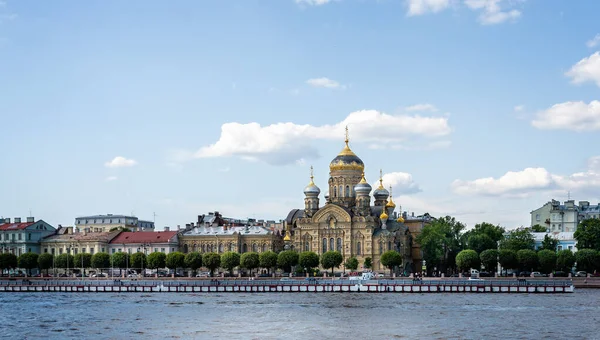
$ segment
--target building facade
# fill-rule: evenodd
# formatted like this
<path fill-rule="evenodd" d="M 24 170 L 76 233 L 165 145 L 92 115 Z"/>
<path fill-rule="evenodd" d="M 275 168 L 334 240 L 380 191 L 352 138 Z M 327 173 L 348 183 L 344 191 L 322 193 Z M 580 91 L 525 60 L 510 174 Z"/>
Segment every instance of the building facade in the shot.
<path fill-rule="evenodd" d="M 373 270 L 385 270 L 379 259 L 385 251 L 394 250 L 399 251 L 404 260 L 403 272 L 413 272 L 412 237 L 403 217 L 395 212 L 396 206 L 389 191 L 384 186 L 380 175 L 379 187 L 374 190 L 371 197 L 371 187 L 367 182 L 364 175 L 364 163 L 350 148 L 347 134 L 343 150 L 331 161 L 329 168 L 329 195 L 325 195 L 325 205 L 320 205 L 320 190 L 313 181 L 312 167 L 310 181 L 304 190 L 304 209 L 293 209 L 286 218 L 286 231 L 291 237 L 291 249 L 298 251 L 313 251 L 320 255 L 331 250 L 339 251 L 345 259 L 356 257 L 361 267 L 368 256 L 372 259 Z"/>
<path fill-rule="evenodd" d="M 41 247 L 42 253 L 49 253 L 53 255 L 69 254 L 74 255 L 80 253 L 86 253 L 95 254 L 101 252 L 108 253 L 109 245 L 110 241 L 118 235 L 121 231 L 105 232 L 80 232 L 71 228 L 60 228 L 55 235 L 49 236 L 41 240 Z"/>
<path fill-rule="evenodd" d="M 600 218 L 600 204 L 594 205 L 590 205 L 588 201 L 579 201 L 577 205 L 574 200 L 567 200 L 562 204 L 558 201 L 553 199 L 545 204 L 541 207 L 535 210 L 531 211 L 531 226 L 538 225 L 544 226 L 550 232 L 575 232 L 579 223 L 585 219 L 594 218 Z"/>
<path fill-rule="evenodd" d="M 133 232 L 140 231 L 153 231 L 155 228 L 154 222 L 141 220 L 134 216 L 118 215 L 108 214 L 106 215 L 97 215 L 77 217 L 75 220 L 75 228 L 81 232 L 108 232 L 116 228 L 126 228 Z"/>
<path fill-rule="evenodd" d="M 542 232 L 533 232 L 532 235 L 534 236 L 535 244 L 535 250 L 542 248 L 542 243 L 546 235 L 547 235 L 557 240 L 557 251 L 564 250 L 570 250 L 577 253 L 577 242 L 574 236 L 574 232 L 550 232 L 546 233 Z"/>
<path fill-rule="evenodd" d="M 40 240 L 55 233 L 56 229 L 42 220 L 35 221 L 33 217 L 27 217 L 26 222 L 22 222 L 21 218 L 15 218 L 14 222 L 7 218 L 0 222 L 0 253 L 10 253 L 19 256 L 27 252 L 40 253 Z"/>
<path fill-rule="evenodd" d="M 180 235 L 180 248 L 184 253 L 193 252 L 198 252 L 203 253 L 210 252 L 223 253 L 228 251 L 232 251 L 240 253 L 253 252 L 278 251 L 282 249 L 283 243 L 281 236 L 265 227 L 248 225 L 242 226 L 217 225 L 213 226 L 202 225 L 188 228 Z"/>
<path fill-rule="evenodd" d="M 142 252 L 147 255 L 154 252 L 161 252 L 167 254 L 174 252 L 179 251 L 179 241 L 177 231 L 164 231 L 160 232 L 122 232 L 110 241 L 108 248 L 111 255 L 117 252 L 125 252 L 131 254 L 138 252 Z"/>

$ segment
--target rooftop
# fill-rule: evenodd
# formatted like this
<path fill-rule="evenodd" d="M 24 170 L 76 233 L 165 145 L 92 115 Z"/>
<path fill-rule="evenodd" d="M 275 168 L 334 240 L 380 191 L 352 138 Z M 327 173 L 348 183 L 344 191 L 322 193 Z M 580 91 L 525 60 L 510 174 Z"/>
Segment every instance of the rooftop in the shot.
<path fill-rule="evenodd" d="M 21 223 L 6 223 L 0 224 L 0 229 L 1 231 L 20 230 L 26 229 L 28 227 L 34 224 L 34 222 L 25 222 Z"/>
<path fill-rule="evenodd" d="M 166 243 L 171 241 L 171 239 L 177 235 L 177 231 L 162 231 L 158 232 L 122 232 L 109 243 L 118 244 L 126 244 L 149 243 Z"/>
<path fill-rule="evenodd" d="M 53 235 L 45 238 L 43 242 L 58 242 L 81 241 L 87 241 L 108 242 L 120 233 L 120 231 L 115 231 L 111 232 L 80 233 L 65 234 Z"/>
<path fill-rule="evenodd" d="M 200 236 L 227 235 L 232 235 L 235 233 L 249 235 L 269 235 L 273 233 L 267 228 L 260 226 L 238 226 L 226 227 L 226 228 L 222 226 L 218 227 L 208 227 L 200 226 L 185 232 L 184 235 L 191 236 L 197 235 Z"/>

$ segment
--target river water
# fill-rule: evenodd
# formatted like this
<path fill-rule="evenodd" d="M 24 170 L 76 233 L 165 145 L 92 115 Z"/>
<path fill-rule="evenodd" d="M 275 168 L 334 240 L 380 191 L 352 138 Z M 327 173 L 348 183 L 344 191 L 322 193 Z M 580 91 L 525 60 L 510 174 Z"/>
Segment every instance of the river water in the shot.
<path fill-rule="evenodd" d="M 599 339 L 600 303 L 600 290 L 578 289 L 574 294 L 472 294 L 450 293 L 445 294 L 299 293 L 251 293 L 203 294 L 161 293 L 149 294 L 131 293 L 0 293 L 0 337 L 11 339 L 79 339 L 83 338 L 104 339 L 296 339 L 532 339 L 544 338 Z"/>

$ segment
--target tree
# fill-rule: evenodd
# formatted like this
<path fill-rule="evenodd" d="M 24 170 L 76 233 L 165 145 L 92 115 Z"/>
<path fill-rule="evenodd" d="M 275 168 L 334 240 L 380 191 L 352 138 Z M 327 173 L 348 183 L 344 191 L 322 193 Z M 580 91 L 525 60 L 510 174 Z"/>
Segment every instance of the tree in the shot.
<path fill-rule="evenodd" d="M 48 253 L 42 253 L 38 258 L 38 268 L 41 270 L 46 270 L 46 274 L 48 274 L 48 269 L 52 268 L 54 261 L 54 257 L 52 254 Z"/>
<path fill-rule="evenodd" d="M 357 270 L 359 263 L 356 257 L 351 257 L 346 260 L 345 265 L 346 269 L 353 271 Z"/>
<path fill-rule="evenodd" d="M 499 251 L 495 249 L 487 249 L 480 253 L 479 257 L 481 262 L 487 271 L 496 272 L 497 264 L 498 263 Z"/>
<path fill-rule="evenodd" d="M 558 251 L 557 255 L 556 266 L 557 270 L 563 271 L 566 272 L 571 272 L 572 268 L 573 267 L 576 260 L 575 256 L 571 250 L 569 249 L 566 249 Z"/>
<path fill-rule="evenodd" d="M 184 263 L 185 261 L 185 266 L 190 269 L 195 273 L 198 269 L 202 267 L 202 255 L 198 252 L 191 252 L 185 255 Z"/>
<path fill-rule="evenodd" d="M 508 249 L 500 249 L 499 252 L 498 257 L 498 261 L 506 273 L 508 269 L 514 269 L 518 267 L 519 263 L 518 261 L 516 252 L 512 250 Z"/>
<path fill-rule="evenodd" d="M 597 268 L 598 264 L 598 256 L 599 256 L 597 251 L 593 249 L 579 249 L 575 255 L 576 256 L 577 268 L 579 270 L 589 272 L 593 272 Z"/>
<path fill-rule="evenodd" d="M 143 267 L 147 266 L 147 262 L 145 253 L 140 252 L 136 252 L 130 256 L 130 261 L 129 266 L 132 268 L 137 268 L 141 270 Z"/>
<path fill-rule="evenodd" d="M 363 263 L 364 268 L 368 269 L 372 268 L 372 258 L 370 257 L 366 257 L 364 261 L 364 265 Z"/>
<path fill-rule="evenodd" d="M 3 253 L 1 254 L 0 255 L 0 268 L 2 271 L 16 268 L 18 264 L 18 259 L 16 255 L 8 253 Z"/>
<path fill-rule="evenodd" d="M 390 276 L 392 276 L 393 269 L 397 266 L 400 266 L 402 263 L 402 256 L 397 251 L 393 250 L 389 250 L 389 251 L 384 252 L 381 256 L 380 260 L 382 265 L 389 269 L 390 269 Z"/>
<path fill-rule="evenodd" d="M 541 272 L 546 274 L 550 273 L 555 269 L 557 260 L 557 256 L 555 250 L 544 249 L 537 252 L 537 256 L 538 254 L 539 268 Z"/>
<path fill-rule="evenodd" d="M 240 260 L 240 267 L 247 269 L 250 271 L 250 275 L 252 275 L 252 270 L 259 267 L 260 263 L 259 254 L 255 252 L 248 252 L 243 254 L 242 253 Z"/>
<path fill-rule="evenodd" d="M 447 269 L 456 267 L 455 259 L 458 252 L 462 250 L 464 245 L 464 236 L 461 234 L 465 227 L 465 225 L 449 216 L 434 219 L 432 223 L 423 227 L 422 232 L 417 236 L 416 241 L 421 247 L 423 254 L 423 258 L 429 264 L 429 268 L 438 267 L 445 273 Z"/>
<path fill-rule="evenodd" d="M 531 226 L 532 233 L 533 232 L 546 232 L 548 231 L 547 228 L 538 224 Z"/>
<path fill-rule="evenodd" d="M 130 255 L 124 252 L 116 252 L 111 255 L 112 268 L 113 267 L 119 268 L 120 274 L 121 276 L 121 269 L 129 268 L 130 264 Z"/>
<path fill-rule="evenodd" d="M 271 273 L 271 269 L 277 266 L 278 255 L 272 251 L 265 251 L 267 252 L 260 253 L 259 257 L 260 263 L 260 267 L 265 268 L 268 270 L 269 274 Z"/>
<path fill-rule="evenodd" d="M 556 252 L 556 251 L 558 244 L 558 240 L 552 237 L 551 237 L 547 234 L 546 233 L 542 242 L 541 247 L 539 250 L 544 250 L 542 249 L 548 250 L 552 250 L 550 251 Z"/>
<path fill-rule="evenodd" d="M 535 270 L 538 266 L 538 256 L 536 252 L 532 250 L 528 249 L 522 249 L 517 252 L 517 259 L 521 270 L 531 271 Z"/>
<path fill-rule="evenodd" d="M 336 268 L 340 266 L 343 260 L 343 257 L 341 253 L 337 251 L 327 251 L 321 255 L 321 264 L 323 268 L 327 269 L 331 268 L 331 274 L 333 275 L 334 268 Z"/>
<path fill-rule="evenodd" d="M 238 266 L 239 266 L 240 262 L 240 254 L 235 252 L 226 252 L 221 255 L 221 266 L 229 271 L 229 274 L 232 275 L 233 273 L 233 269 Z"/>
<path fill-rule="evenodd" d="M 26 252 L 28 253 L 24 253 L 18 257 L 18 267 L 21 268 L 26 269 L 26 271 L 30 276 L 31 274 L 31 269 L 37 268 L 38 266 L 38 254 L 30 252 Z"/>
<path fill-rule="evenodd" d="M 283 251 L 278 254 L 277 259 L 277 266 L 287 273 L 291 272 L 291 268 L 296 265 L 298 264 L 299 255 L 295 251 L 287 250 L 288 251 Z"/>
<path fill-rule="evenodd" d="M 468 249 L 476 250 L 479 254 L 485 250 L 490 249 L 498 249 L 498 242 L 504 238 L 505 228 L 485 222 L 482 223 L 476 224 L 473 229 L 465 232 L 464 237 L 467 241 Z"/>
<path fill-rule="evenodd" d="M 589 249 L 600 250 L 600 219 L 587 219 L 579 223 L 573 237 L 577 240 L 577 247 L 580 249 Z"/>
<path fill-rule="evenodd" d="M 500 248 L 512 250 L 516 252 L 523 249 L 533 250 L 535 246 L 535 241 L 533 236 L 528 228 L 520 228 L 510 232 L 500 243 Z"/>
<path fill-rule="evenodd" d="M 221 258 L 218 253 L 210 252 L 209 253 L 205 253 L 202 258 L 203 266 L 204 266 L 209 269 L 210 273 L 210 276 L 213 277 L 214 270 L 220 267 L 221 263 Z"/>
<path fill-rule="evenodd" d="M 92 255 L 89 253 L 79 253 L 74 255 L 74 267 L 77 268 L 81 268 L 82 270 L 82 275 L 85 276 L 85 268 L 90 268 Z"/>
<path fill-rule="evenodd" d="M 485 234 L 475 234 L 468 237 L 467 241 L 467 245 L 468 249 L 474 250 L 478 253 L 481 253 L 486 250 L 491 249 L 497 249 L 497 243 L 491 238 Z"/>
<path fill-rule="evenodd" d="M 299 254 L 299 258 L 298 263 L 301 268 L 308 272 L 311 272 L 313 268 L 315 268 L 319 266 L 319 256 L 314 252 L 310 251 L 306 251 Z"/>
<path fill-rule="evenodd" d="M 74 266 L 74 258 L 72 255 L 65 253 L 58 255 L 55 260 L 55 267 L 60 268 L 66 269 L 75 267 Z"/>
<path fill-rule="evenodd" d="M 165 268 L 166 266 L 166 260 L 167 256 L 165 253 L 161 252 L 151 252 L 147 257 L 147 268 L 155 270 L 157 270 L 160 268 Z"/>
<path fill-rule="evenodd" d="M 480 265 L 480 260 L 479 256 L 476 251 L 471 249 L 467 249 L 462 251 L 457 254 L 456 259 L 456 264 L 458 268 L 462 271 L 468 270 L 472 268 L 479 269 Z"/>
<path fill-rule="evenodd" d="M 104 252 L 100 252 L 95 254 L 91 257 L 91 267 L 100 269 L 105 268 L 109 268 L 110 266 L 110 255 Z"/>
<path fill-rule="evenodd" d="M 185 255 L 181 252 L 171 252 L 173 253 L 169 253 L 166 257 L 165 264 L 166 267 L 175 271 L 176 272 L 178 268 L 183 268 L 185 265 Z"/>

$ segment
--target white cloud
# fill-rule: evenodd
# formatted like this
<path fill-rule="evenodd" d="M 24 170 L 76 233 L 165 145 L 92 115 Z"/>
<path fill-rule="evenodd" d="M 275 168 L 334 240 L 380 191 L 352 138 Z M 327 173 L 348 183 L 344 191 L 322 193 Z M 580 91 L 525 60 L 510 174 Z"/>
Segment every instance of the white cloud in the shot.
<path fill-rule="evenodd" d="M 391 172 L 383 175 L 383 185 L 389 190 L 390 185 L 392 188 L 392 194 L 397 194 L 404 195 L 417 193 L 422 191 L 418 184 L 414 182 L 412 175 L 408 173 L 400 172 Z M 379 179 L 372 184 L 372 186 L 375 190 L 379 185 Z"/>
<path fill-rule="evenodd" d="M 575 84 L 579 84 L 584 83 L 589 81 L 594 82 L 600 87 L 600 52 L 595 52 L 595 53 L 586 58 L 584 58 L 576 64 L 567 72 L 566 71 L 566 76 L 571 78 L 571 82 Z"/>
<path fill-rule="evenodd" d="M 589 131 L 600 130 L 600 101 L 592 101 L 588 104 L 581 101 L 575 102 L 567 102 L 554 105 L 548 109 L 537 113 L 536 118 L 530 123 L 535 127 L 539 129 L 561 129 L 577 131 Z"/>
<path fill-rule="evenodd" d="M 342 140 L 345 126 L 349 127 L 352 142 L 377 144 L 383 147 L 390 147 L 403 142 L 420 143 L 419 137 L 433 139 L 447 136 L 451 132 L 447 117 L 427 117 L 416 115 L 391 115 L 372 110 L 364 110 L 351 113 L 341 122 L 331 125 L 314 126 L 310 125 L 300 125 L 292 123 L 277 123 L 262 127 L 259 123 L 240 123 L 234 122 L 222 124 L 220 139 L 213 144 L 203 147 L 194 154 L 193 158 L 236 156 L 247 159 L 259 160 L 272 164 L 288 164 L 293 163 L 300 159 L 313 159 L 319 157 L 318 149 L 310 144 L 312 140 Z M 179 154 L 186 155 L 186 151 Z"/>
<path fill-rule="evenodd" d="M 416 16 L 425 14 L 430 13 L 436 13 L 448 8 L 450 4 L 450 0 L 407 0 L 408 11 L 407 14 L 409 16 Z"/>
<path fill-rule="evenodd" d="M 115 176 L 110 176 L 106 178 L 105 181 L 108 182 L 115 181 L 119 178 Z"/>
<path fill-rule="evenodd" d="M 296 4 L 313 6 L 317 6 L 324 5 L 333 1 L 334 0 L 295 0 Z"/>
<path fill-rule="evenodd" d="M 127 158 L 121 156 L 117 156 L 112 160 L 108 162 L 105 163 L 105 166 L 111 168 L 126 167 L 130 167 L 136 165 L 137 163 L 135 160 L 131 159 L 125 159 Z"/>
<path fill-rule="evenodd" d="M 439 110 L 434 106 L 435 105 L 424 103 L 426 104 L 418 104 L 410 106 L 404 108 L 404 110 L 409 112 L 418 111 L 422 112 L 426 111 L 435 112 Z"/>
<path fill-rule="evenodd" d="M 524 105 L 518 105 L 514 107 L 514 111 L 516 112 L 520 112 L 524 110 L 525 106 L 524 108 Z"/>
<path fill-rule="evenodd" d="M 599 43 L 600 45 L 600 34 L 596 34 L 596 36 L 590 40 L 586 42 L 586 45 L 590 48 L 596 47 Z"/>
<path fill-rule="evenodd" d="M 307 80 L 306 83 L 314 87 L 321 87 L 333 89 L 345 89 L 345 86 L 334 80 L 324 77 L 320 77 L 322 78 L 315 78 Z"/>
<path fill-rule="evenodd" d="M 573 190 L 585 196 L 587 196 L 583 193 L 596 193 L 600 187 L 600 156 L 595 156 L 588 159 L 587 167 L 586 171 L 574 173 L 570 175 L 563 175 L 553 174 L 543 168 L 527 168 L 521 171 L 514 172 L 510 171 L 497 179 L 492 177 L 478 179 L 471 181 L 455 180 L 452 184 L 452 188 L 455 193 L 466 195 L 497 196 L 516 197 L 528 197 L 532 192 L 543 191 L 551 192 L 559 189 L 573 191 Z"/>
<path fill-rule="evenodd" d="M 490 25 L 502 23 L 508 20 L 515 20 L 521 16 L 521 12 L 515 9 L 503 10 L 501 4 L 507 4 L 509 7 L 515 3 L 513 1 L 499 0 L 464 0 L 465 5 L 471 9 L 471 10 L 480 11 L 479 20 L 480 23 L 486 25 Z"/>

